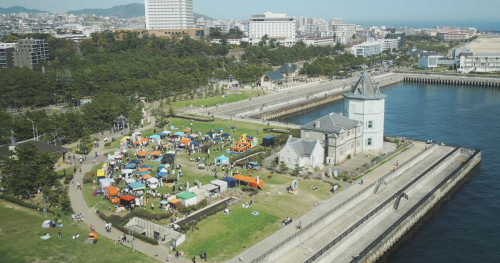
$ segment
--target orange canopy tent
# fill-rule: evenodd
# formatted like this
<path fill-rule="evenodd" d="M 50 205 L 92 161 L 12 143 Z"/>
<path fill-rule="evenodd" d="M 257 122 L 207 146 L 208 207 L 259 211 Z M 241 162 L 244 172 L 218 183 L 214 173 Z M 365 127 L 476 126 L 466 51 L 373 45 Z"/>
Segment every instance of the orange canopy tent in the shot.
<path fill-rule="evenodd" d="M 139 156 L 142 156 L 147 155 L 147 151 L 140 151 L 136 154 Z"/>
<path fill-rule="evenodd" d="M 248 184 L 249 185 L 255 188 L 259 188 L 263 190 L 263 180 L 261 179 L 259 179 L 258 185 L 257 183 L 257 179 L 252 177 L 244 176 L 239 174 L 232 177 L 233 178 L 239 181 L 247 182 Z"/>
<path fill-rule="evenodd" d="M 186 133 L 190 132 L 190 130 L 191 129 L 187 128 L 182 131 Z"/>
<path fill-rule="evenodd" d="M 150 140 L 147 138 L 144 138 L 140 139 L 140 142 L 147 142 Z"/>
<path fill-rule="evenodd" d="M 138 171 L 141 172 L 149 172 L 150 169 L 148 168 L 142 168 Z"/>
<path fill-rule="evenodd" d="M 98 235 L 95 233 L 91 233 L 88 235 L 88 239 L 89 238 L 97 240 L 98 239 Z"/>
<path fill-rule="evenodd" d="M 182 206 L 182 202 L 181 200 L 176 198 L 171 198 L 173 199 L 169 199 L 168 202 L 175 206 L 177 208 L 182 208 L 183 204 Z"/>
<path fill-rule="evenodd" d="M 186 145 L 186 146 L 190 146 L 189 145 L 191 141 L 192 140 L 188 138 L 184 138 L 180 140 L 180 143 L 182 143 Z"/>
<path fill-rule="evenodd" d="M 144 174 L 146 175 L 142 175 L 141 178 L 144 179 L 152 178 L 153 177 L 149 174 Z"/>
<path fill-rule="evenodd" d="M 137 141 L 132 142 L 135 144 L 139 144 L 141 142 Z"/>
<path fill-rule="evenodd" d="M 160 156 L 161 154 L 161 152 L 159 151 L 153 151 L 151 154 L 151 156 Z"/>

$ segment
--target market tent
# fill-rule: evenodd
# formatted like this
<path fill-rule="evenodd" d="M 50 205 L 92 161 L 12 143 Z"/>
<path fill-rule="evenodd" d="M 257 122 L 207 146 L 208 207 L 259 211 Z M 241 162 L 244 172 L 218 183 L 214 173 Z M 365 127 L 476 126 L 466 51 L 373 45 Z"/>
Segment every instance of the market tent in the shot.
<path fill-rule="evenodd" d="M 129 163 L 125 165 L 125 169 L 136 169 L 137 165 L 136 163 Z"/>
<path fill-rule="evenodd" d="M 154 156 L 160 156 L 161 154 L 161 152 L 159 151 L 154 151 L 149 155 Z"/>
<path fill-rule="evenodd" d="M 125 179 L 125 182 L 128 184 L 135 183 L 136 181 L 136 180 L 132 178 L 127 178 L 129 179 Z"/>
<path fill-rule="evenodd" d="M 191 141 L 192 140 L 188 138 L 184 138 L 180 140 L 180 143 L 182 143 L 186 145 L 187 146 L 189 146 L 189 144 Z"/>
<path fill-rule="evenodd" d="M 216 137 L 218 138 L 214 138 L 214 141 L 220 141 L 222 139 L 220 138 Z"/>
<path fill-rule="evenodd" d="M 196 138 L 199 136 L 196 134 L 190 134 L 190 137 Z"/>
<path fill-rule="evenodd" d="M 148 138 L 153 139 L 157 141 L 159 141 L 161 136 L 159 135 L 152 135 Z"/>
<path fill-rule="evenodd" d="M 210 131 L 206 133 L 207 135 L 211 136 L 216 133 L 214 132 Z"/>
<path fill-rule="evenodd" d="M 136 144 L 139 144 L 139 141 L 135 141 L 132 143 Z"/>
<path fill-rule="evenodd" d="M 98 169 L 97 172 L 97 178 L 104 178 L 105 176 L 105 171 L 102 169 Z"/>
<path fill-rule="evenodd" d="M 162 164 L 169 163 L 174 163 L 174 155 L 172 154 L 165 154 L 162 158 L 161 162 Z"/>
<path fill-rule="evenodd" d="M 160 201 L 161 206 L 162 205 L 165 205 L 169 203 L 167 202 L 169 201 L 164 200 Z"/>
<path fill-rule="evenodd" d="M 202 188 L 205 192 L 205 196 L 208 197 L 215 194 L 217 192 L 218 188 L 217 186 L 211 184 L 207 184 L 200 187 L 201 190 Z"/>
<path fill-rule="evenodd" d="M 137 154 L 137 156 L 143 156 L 147 155 L 147 151 L 139 151 Z"/>
<path fill-rule="evenodd" d="M 223 165 L 228 165 L 230 164 L 229 159 L 229 157 L 226 157 L 224 154 L 220 156 L 215 158 L 215 163 L 220 162 L 219 166 L 220 164 L 221 168 Z"/>
<path fill-rule="evenodd" d="M 154 167 L 152 165 L 148 165 L 144 164 L 146 165 L 141 165 L 140 168 L 149 168 L 150 169 Z"/>
<path fill-rule="evenodd" d="M 258 183 L 256 178 L 245 176 L 239 174 L 232 177 L 233 178 L 241 182 L 244 182 L 253 187 L 263 189 L 263 180 L 261 179 L 258 180 Z"/>
<path fill-rule="evenodd" d="M 224 130 L 221 128 L 216 128 L 215 130 L 220 132 Z"/>
<path fill-rule="evenodd" d="M 196 188 L 194 189 L 192 189 L 191 192 L 195 194 L 197 197 L 198 202 L 199 202 L 205 199 L 206 198 L 206 194 L 204 189 Z"/>
<path fill-rule="evenodd" d="M 149 169 L 148 171 L 143 171 L 139 173 L 140 176 L 148 174 L 150 174 L 150 173 Z"/>
<path fill-rule="evenodd" d="M 264 137 L 262 142 L 262 146 L 272 146 L 274 143 L 274 136 L 271 135 L 271 136 Z"/>
<path fill-rule="evenodd" d="M 133 191 L 144 190 L 145 190 L 145 185 L 143 183 L 139 182 L 135 182 L 135 183 L 128 184 L 128 185 Z"/>
<path fill-rule="evenodd" d="M 222 137 L 231 137 L 231 134 L 225 133 L 220 136 Z"/>
<path fill-rule="evenodd" d="M 151 170 L 148 168 L 142 168 L 138 171 L 141 172 L 148 172 Z"/>
<path fill-rule="evenodd" d="M 187 128 L 182 131 L 185 133 L 189 133 L 191 130 L 188 128 Z"/>
<path fill-rule="evenodd" d="M 211 181 L 211 183 L 212 184 L 218 187 L 218 188 L 221 193 L 226 192 L 227 192 L 228 184 L 227 182 L 219 180 L 215 180 Z"/>
<path fill-rule="evenodd" d="M 189 192 L 185 191 L 177 195 L 177 198 L 181 200 L 182 204 L 186 207 L 197 204 L 197 198 L 196 194 Z"/>
<path fill-rule="evenodd" d="M 50 226 L 51 220 L 45 220 L 42 224 L 42 228 L 50 228 Z"/>
<path fill-rule="evenodd" d="M 140 177 L 143 179 L 148 179 L 153 177 L 149 174 L 145 174 Z"/>
<path fill-rule="evenodd" d="M 160 133 L 168 134 L 167 135 L 171 133 L 171 131 L 166 130 Z"/>
<path fill-rule="evenodd" d="M 131 174 L 133 174 L 135 170 L 129 169 L 126 169 L 122 170 L 122 176 L 128 177 L 133 175 Z"/>
<path fill-rule="evenodd" d="M 228 186 L 228 188 L 232 188 L 236 186 L 236 180 L 234 178 L 230 177 L 227 177 L 220 180 L 227 182 Z"/>
<path fill-rule="evenodd" d="M 149 139 L 147 138 L 144 138 L 140 139 L 141 144 L 142 143 L 145 142 L 149 142 Z"/>
<path fill-rule="evenodd" d="M 192 141 L 191 144 L 192 145 L 199 145 L 200 143 L 196 141 Z"/>
<path fill-rule="evenodd" d="M 172 199 L 168 199 L 168 202 L 175 206 L 177 208 L 183 208 L 183 204 L 182 204 L 181 200 L 180 200 L 176 198 L 170 198 Z"/>
<path fill-rule="evenodd" d="M 159 180 L 156 178 L 150 177 L 152 178 L 149 178 L 146 180 L 149 187 L 152 188 L 156 188 L 158 186 Z"/>
<path fill-rule="evenodd" d="M 128 140 L 133 139 L 129 136 L 126 136 L 122 137 L 122 140 Z"/>
<path fill-rule="evenodd" d="M 157 166 L 157 170 L 159 170 L 166 167 L 165 166 L 164 164 L 160 164 L 158 165 Z"/>
<path fill-rule="evenodd" d="M 99 181 L 98 182 L 101 190 L 104 190 L 105 187 L 110 186 L 113 182 L 113 180 L 109 179 L 99 179 Z"/>
<path fill-rule="evenodd" d="M 176 136 L 180 136 L 184 135 L 184 132 L 177 132 L 173 134 Z"/>

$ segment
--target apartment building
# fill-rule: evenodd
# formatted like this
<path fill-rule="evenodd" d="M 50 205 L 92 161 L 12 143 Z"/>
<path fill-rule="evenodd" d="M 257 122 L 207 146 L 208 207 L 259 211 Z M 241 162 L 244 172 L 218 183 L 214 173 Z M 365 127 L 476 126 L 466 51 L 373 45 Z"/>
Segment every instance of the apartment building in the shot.
<path fill-rule="evenodd" d="M 23 67 L 32 69 L 34 65 L 44 60 L 48 59 L 49 55 L 48 44 L 42 39 L 20 39 L 15 43 L 15 48 L 13 52 L 13 63 L 14 67 L 24 68 Z"/>
<path fill-rule="evenodd" d="M 146 29 L 187 29 L 194 28 L 193 0 L 145 0 L 145 9 Z"/>

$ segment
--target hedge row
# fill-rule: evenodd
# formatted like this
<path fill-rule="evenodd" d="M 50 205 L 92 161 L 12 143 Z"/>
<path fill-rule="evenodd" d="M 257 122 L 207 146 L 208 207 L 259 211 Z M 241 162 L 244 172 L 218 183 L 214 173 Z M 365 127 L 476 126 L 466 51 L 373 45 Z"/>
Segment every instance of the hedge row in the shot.
<path fill-rule="evenodd" d="M 192 120 L 191 119 L 196 121 L 207 122 L 211 122 L 215 120 L 214 118 L 210 118 L 208 119 L 194 116 L 190 116 L 180 115 L 177 114 L 173 116 L 177 118 Z"/>
<path fill-rule="evenodd" d="M 101 218 L 107 222 L 111 222 L 113 226 L 119 230 L 124 233 L 128 233 L 129 229 L 125 228 L 121 220 L 119 221 L 115 220 L 117 219 L 115 218 L 120 216 L 115 216 L 113 215 L 109 217 L 108 217 L 98 210 L 96 212 Z M 134 233 L 134 237 L 149 243 L 153 245 L 157 245 L 159 244 L 157 240 L 146 236 L 140 233 Z"/>
<path fill-rule="evenodd" d="M 42 211 L 43 213 L 43 208 L 37 206 L 29 203 L 24 202 L 12 196 L 0 195 L 0 199 L 1 198 L 7 201 L 18 204 L 25 207 L 39 211 Z M 54 213 L 51 209 L 47 208 L 47 212 L 50 213 Z"/>
<path fill-rule="evenodd" d="M 187 207 L 179 210 L 178 212 L 183 214 L 189 212 L 193 211 L 198 210 L 206 206 L 207 206 L 208 203 L 206 199 L 203 200 L 198 203 L 198 204 Z"/>
<path fill-rule="evenodd" d="M 93 183 L 93 173 L 91 172 L 86 172 L 84 175 L 83 179 L 83 183 L 85 184 L 89 183 Z"/>
<path fill-rule="evenodd" d="M 64 183 L 65 184 L 69 184 L 74 177 L 74 175 L 72 174 L 68 174 L 65 176 Z"/>
<path fill-rule="evenodd" d="M 193 226 L 197 224 L 202 220 L 208 218 L 206 217 L 214 215 L 217 213 L 227 208 L 229 206 L 225 203 L 224 203 L 215 207 L 213 210 L 202 216 L 197 219 L 195 219 L 191 221 L 186 225 L 181 226 L 179 230 L 180 232 L 185 233 Z"/>
<path fill-rule="evenodd" d="M 236 154 L 231 156 L 230 158 L 230 162 L 235 162 L 235 161 L 246 157 L 253 154 L 261 152 L 266 150 L 265 148 L 261 146 L 258 146 L 254 148 L 253 149 L 242 154 Z"/>

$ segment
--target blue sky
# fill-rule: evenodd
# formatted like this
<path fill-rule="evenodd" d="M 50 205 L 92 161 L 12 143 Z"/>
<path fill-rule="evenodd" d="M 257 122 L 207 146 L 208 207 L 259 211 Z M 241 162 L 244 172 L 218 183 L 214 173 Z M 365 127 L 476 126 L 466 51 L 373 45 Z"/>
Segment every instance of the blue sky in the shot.
<path fill-rule="evenodd" d="M 387 0 L 195 0 L 195 12 L 204 14 L 214 18 L 223 19 L 233 18 L 238 19 L 244 19 L 255 13 L 261 13 L 265 10 L 277 13 L 285 13 L 297 17 L 302 16 L 323 18 L 327 19 L 335 17 L 341 17 L 348 21 L 356 22 L 371 21 L 455 21 L 463 20 L 468 21 L 500 21 L 498 14 L 500 7 L 500 0 Z M 65 12 L 69 10 L 88 8 L 104 8 L 131 3 L 143 3 L 139 0 L 16 0 L 0 0 L 0 7 L 8 7 L 16 5 L 54 12 Z"/>

